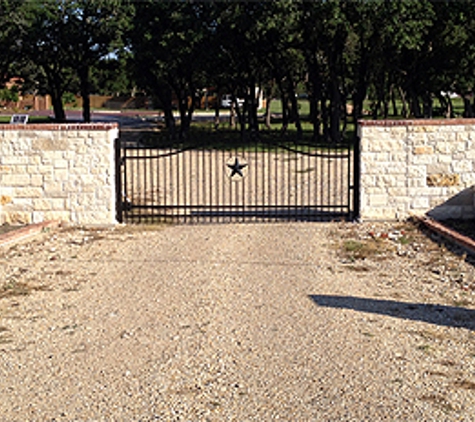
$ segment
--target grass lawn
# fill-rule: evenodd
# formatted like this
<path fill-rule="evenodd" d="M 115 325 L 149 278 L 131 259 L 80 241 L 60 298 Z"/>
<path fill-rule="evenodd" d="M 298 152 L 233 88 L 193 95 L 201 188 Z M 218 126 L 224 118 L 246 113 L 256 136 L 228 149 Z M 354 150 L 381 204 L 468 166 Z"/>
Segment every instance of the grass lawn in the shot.
<path fill-rule="evenodd" d="M 28 124 L 47 123 L 51 123 L 51 121 L 49 117 L 43 116 L 30 116 L 28 119 Z M 11 119 L 11 115 L 0 115 L 0 124 L 9 124 Z"/>
<path fill-rule="evenodd" d="M 298 101 L 300 117 L 304 119 L 308 117 L 310 113 L 310 102 L 305 99 L 299 99 Z M 463 115 L 464 109 L 463 99 L 458 97 L 452 99 L 453 111 L 456 117 Z M 274 99 L 271 103 L 271 113 L 278 114 L 282 114 L 282 105 L 280 99 Z M 404 118 L 400 115 L 393 115 L 392 102 L 389 106 L 389 119 L 401 119 Z M 402 109 L 403 105 L 402 100 L 396 100 L 396 104 L 397 112 L 400 113 Z M 434 112 L 441 107 L 438 99 L 434 98 L 433 103 Z M 371 101 L 366 100 L 363 105 L 364 110 L 371 110 Z M 444 116 L 439 116 L 435 115 L 434 118 L 444 118 Z"/>
<path fill-rule="evenodd" d="M 239 129 L 231 129 L 227 122 L 222 124 L 217 131 L 210 123 L 202 122 L 194 122 L 191 126 L 188 139 L 183 141 L 177 140 L 171 140 L 166 130 L 153 132 L 149 131 L 145 131 L 140 134 L 140 143 L 144 146 L 153 148 L 174 149 L 189 148 L 203 150 L 217 150 L 228 151 L 232 150 L 251 151 L 273 151 L 290 148 L 294 150 L 311 152 L 317 150 L 324 150 L 333 149 L 337 150 L 346 149 L 347 145 L 343 144 L 335 145 L 328 145 L 316 144 L 313 140 L 313 129 L 311 125 L 307 123 L 304 126 L 302 139 L 298 141 L 296 133 L 295 126 L 291 125 L 286 133 L 282 133 L 281 128 L 279 124 L 275 124 L 273 129 L 269 130 L 262 125 L 257 139 L 252 137 L 247 132 L 242 140 L 241 133 Z"/>

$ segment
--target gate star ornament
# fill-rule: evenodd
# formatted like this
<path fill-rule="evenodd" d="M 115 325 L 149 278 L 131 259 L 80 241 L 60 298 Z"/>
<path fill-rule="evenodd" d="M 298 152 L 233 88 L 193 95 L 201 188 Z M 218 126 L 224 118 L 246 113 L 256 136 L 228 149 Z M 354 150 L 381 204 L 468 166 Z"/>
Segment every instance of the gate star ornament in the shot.
<path fill-rule="evenodd" d="M 240 162 L 240 159 L 238 157 L 234 157 L 229 159 L 226 165 L 231 171 L 229 172 L 228 170 L 229 176 L 230 178 L 234 180 L 239 178 L 237 176 L 242 179 L 245 175 L 243 171 L 248 165 L 242 158 Z"/>

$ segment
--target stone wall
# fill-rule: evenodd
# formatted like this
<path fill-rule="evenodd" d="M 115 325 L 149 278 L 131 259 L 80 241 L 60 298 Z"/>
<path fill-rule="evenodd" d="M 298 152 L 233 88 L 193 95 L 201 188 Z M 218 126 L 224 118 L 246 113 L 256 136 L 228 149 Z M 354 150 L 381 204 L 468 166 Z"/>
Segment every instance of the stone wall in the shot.
<path fill-rule="evenodd" d="M 414 215 L 428 214 L 438 219 L 457 218 L 475 218 L 473 186 L 475 185 L 475 119 L 452 119 L 445 120 L 360 121 L 359 133 L 361 144 L 361 218 L 366 220 L 379 219 L 404 219 Z"/>
<path fill-rule="evenodd" d="M 29 125 L 0 125 L 0 223 L 21 224 L 36 223 L 48 220 L 58 220 L 77 225 L 108 225 L 116 222 L 115 209 L 115 182 L 114 141 L 118 136 L 118 124 L 31 124 Z"/>

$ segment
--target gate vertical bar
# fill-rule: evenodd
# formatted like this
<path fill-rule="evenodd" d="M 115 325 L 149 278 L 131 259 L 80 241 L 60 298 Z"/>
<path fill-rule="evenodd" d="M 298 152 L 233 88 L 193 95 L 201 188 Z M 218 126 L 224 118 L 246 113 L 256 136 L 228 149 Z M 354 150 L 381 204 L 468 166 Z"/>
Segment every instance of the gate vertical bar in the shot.
<path fill-rule="evenodd" d="M 149 195 L 148 190 L 147 176 L 148 176 L 147 172 L 149 164 L 149 161 L 148 156 L 147 158 L 144 162 L 143 171 L 143 184 L 142 191 L 144 195 L 143 200 L 143 205 L 147 205 L 149 199 L 148 196 Z M 150 153 L 150 149 L 144 150 L 144 154 L 145 152 L 149 157 Z M 148 222 L 146 218 L 146 221 L 148 224 L 149 220 Z"/>

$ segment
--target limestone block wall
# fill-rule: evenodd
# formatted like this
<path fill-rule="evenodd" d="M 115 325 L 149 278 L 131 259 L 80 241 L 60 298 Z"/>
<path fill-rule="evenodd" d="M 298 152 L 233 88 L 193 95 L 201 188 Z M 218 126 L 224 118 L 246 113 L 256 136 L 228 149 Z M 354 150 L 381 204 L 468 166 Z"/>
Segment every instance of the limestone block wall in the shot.
<path fill-rule="evenodd" d="M 118 124 L 30 124 L 28 125 L 0 125 L 0 223 L 21 224 L 36 223 L 48 220 L 58 220 L 77 225 L 108 225 L 116 222 L 115 209 L 115 180 L 114 141 L 118 136 Z"/>
<path fill-rule="evenodd" d="M 361 218 L 366 220 L 379 219 L 404 219 L 414 215 L 428 214 L 438 219 L 457 218 L 475 218 L 473 187 L 475 183 L 475 119 L 451 119 L 444 120 L 361 121 L 359 131 L 361 142 Z"/>

